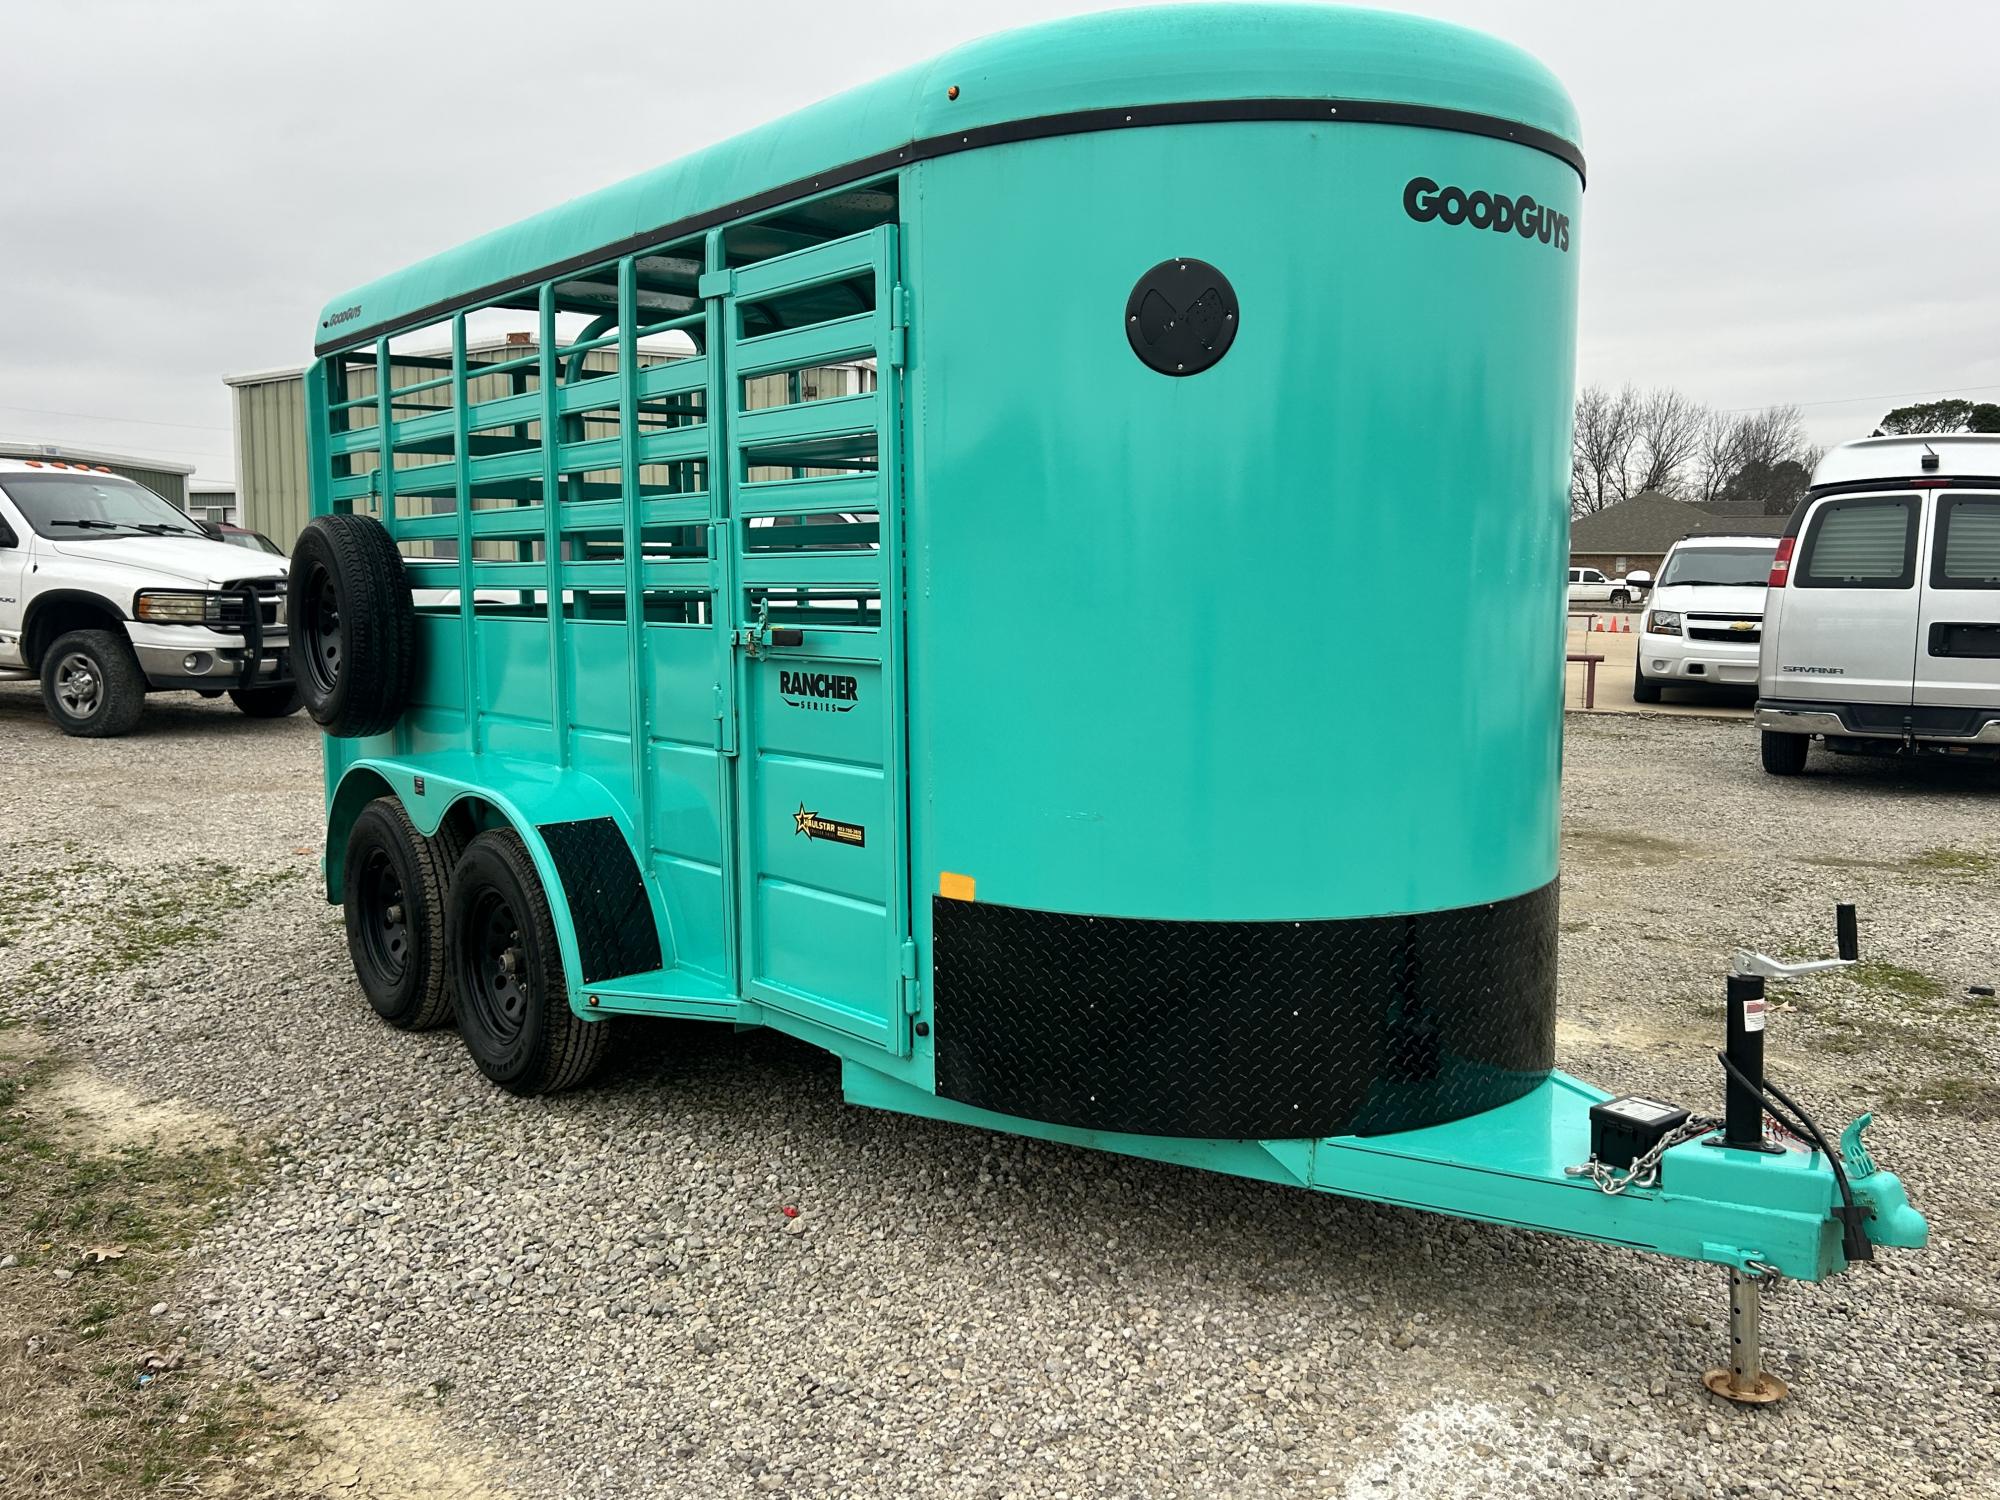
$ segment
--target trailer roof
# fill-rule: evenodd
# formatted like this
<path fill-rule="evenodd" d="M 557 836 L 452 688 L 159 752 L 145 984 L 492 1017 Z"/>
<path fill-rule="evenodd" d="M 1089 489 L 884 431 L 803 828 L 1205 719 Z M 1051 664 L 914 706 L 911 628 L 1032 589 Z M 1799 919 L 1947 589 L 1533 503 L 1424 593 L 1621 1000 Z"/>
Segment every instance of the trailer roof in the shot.
<path fill-rule="evenodd" d="M 554 275 L 570 262 L 663 241 L 932 156 L 1048 134 L 1229 118 L 1343 119 L 1348 122 L 1424 125 L 1520 141 L 1583 168 L 1574 106 L 1545 66 L 1510 44 L 1464 28 L 1407 15 L 1315 5 L 1206 5 L 1127 10 L 1052 22 L 979 39 L 458 247 L 332 299 L 321 313 L 316 345 L 321 353 L 426 321 L 447 309 Z"/>

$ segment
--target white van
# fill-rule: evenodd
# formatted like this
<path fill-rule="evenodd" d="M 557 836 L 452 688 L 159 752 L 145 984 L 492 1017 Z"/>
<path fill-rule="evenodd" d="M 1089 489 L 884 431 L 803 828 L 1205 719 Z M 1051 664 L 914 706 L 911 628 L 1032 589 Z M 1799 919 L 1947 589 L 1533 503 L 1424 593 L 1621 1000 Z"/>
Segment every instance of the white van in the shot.
<path fill-rule="evenodd" d="M 1773 537 L 1705 535 L 1681 539 L 1666 554 L 1656 587 L 1643 616 L 1636 646 L 1633 698 L 1640 703 L 1659 703 L 1663 686 L 1724 685 L 1749 688 L 1757 684 L 1766 587 L 1778 541 Z"/>
<path fill-rule="evenodd" d="M 286 558 L 223 543 L 158 495 L 101 467 L 48 460 L 0 460 L 0 680 L 39 680 L 47 714 L 66 733 L 90 738 L 122 734 L 137 724 L 148 691 L 184 689 L 218 697 L 225 691 L 246 715 L 263 718 L 286 716 L 302 707 L 289 662 L 285 615 Z"/>
<path fill-rule="evenodd" d="M 2000 435 L 1873 438 L 1836 447 L 1823 458 L 1772 564 L 1761 653 L 1756 717 L 1765 769 L 1781 776 L 1802 771 L 1812 736 L 1838 752 L 1857 754 L 1938 753 L 2000 757 Z"/>

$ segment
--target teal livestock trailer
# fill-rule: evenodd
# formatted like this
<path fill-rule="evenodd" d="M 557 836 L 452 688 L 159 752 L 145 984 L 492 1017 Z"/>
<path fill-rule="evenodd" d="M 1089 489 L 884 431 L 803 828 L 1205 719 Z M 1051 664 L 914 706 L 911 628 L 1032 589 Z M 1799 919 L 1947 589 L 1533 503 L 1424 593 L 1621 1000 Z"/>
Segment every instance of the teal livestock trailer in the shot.
<path fill-rule="evenodd" d="M 1316 7 L 1190 7 L 1090 17 L 982 40 L 384 278 L 327 305 L 308 382 L 315 511 L 291 570 L 292 651 L 327 745 L 327 880 L 372 1004 L 398 1026 L 455 1022 L 487 1075 L 522 1093 L 580 1082 L 619 1017 L 683 1017 L 779 1028 L 837 1054 L 851 1102 L 1728 1266 L 1748 1336 L 1758 1275 L 1824 1278 L 1875 1243 L 1921 1244 L 1924 1222 L 1858 1148 L 1767 1143 L 1759 1068 L 1739 1037 L 1729 1130 L 1608 1096 L 1553 1069 L 1565 520 L 1584 162 L 1569 98 L 1535 61 L 1487 37 L 1408 17 Z M 1415 568 L 1450 583 L 1429 604 L 1455 652 L 1422 650 L 1396 622 Z M 1726 1385 L 1765 1394 L 1753 1347 Z"/>

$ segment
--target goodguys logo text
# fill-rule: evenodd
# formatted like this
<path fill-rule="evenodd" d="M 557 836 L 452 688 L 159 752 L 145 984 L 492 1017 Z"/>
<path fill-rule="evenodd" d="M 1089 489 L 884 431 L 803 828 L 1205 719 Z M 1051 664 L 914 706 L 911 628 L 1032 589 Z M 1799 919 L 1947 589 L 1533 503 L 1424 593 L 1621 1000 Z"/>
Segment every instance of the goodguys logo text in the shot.
<path fill-rule="evenodd" d="M 1566 253 L 1569 246 L 1570 216 L 1537 203 L 1531 195 L 1510 196 L 1483 190 L 1467 191 L 1457 186 L 1441 186 L 1427 177 L 1411 178 L 1403 193 L 1403 207 L 1408 216 L 1418 222 L 1441 221 L 1448 225 L 1466 225 L 1503 234 L 1514 233 Z"/>
<path fill-rule="evenodd" d="M 781 669 L 779 675 L 780 696 L 791 706 L 820 711 L 843 713 L 853 710 L 858 700 L 858 681 L 852 675 L 803 672 Z"/>

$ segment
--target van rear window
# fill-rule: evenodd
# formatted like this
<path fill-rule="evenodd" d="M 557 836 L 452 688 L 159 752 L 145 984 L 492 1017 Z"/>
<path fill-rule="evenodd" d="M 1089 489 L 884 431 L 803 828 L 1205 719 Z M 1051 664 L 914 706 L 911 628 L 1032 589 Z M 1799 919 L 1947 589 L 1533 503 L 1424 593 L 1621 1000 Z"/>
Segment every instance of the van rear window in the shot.
<path fill-rule="evenodd" d="M 1933 587 L 1967 589 L 2000 589 L 2000 495 L 1962 495 L 1942 498 L 1939 511 L 1939 538 L 1934 551 L 1931 582 Z"/>
<path fill-rule="evenodd" d="M 1808 524 L 1802 567 L 1794 569 L 1793 586 L 1831 588 L 1906 588 L 1913 585 L 1917 502 L 1916 497 L 1868 497 L 1827 501 Z"/>

